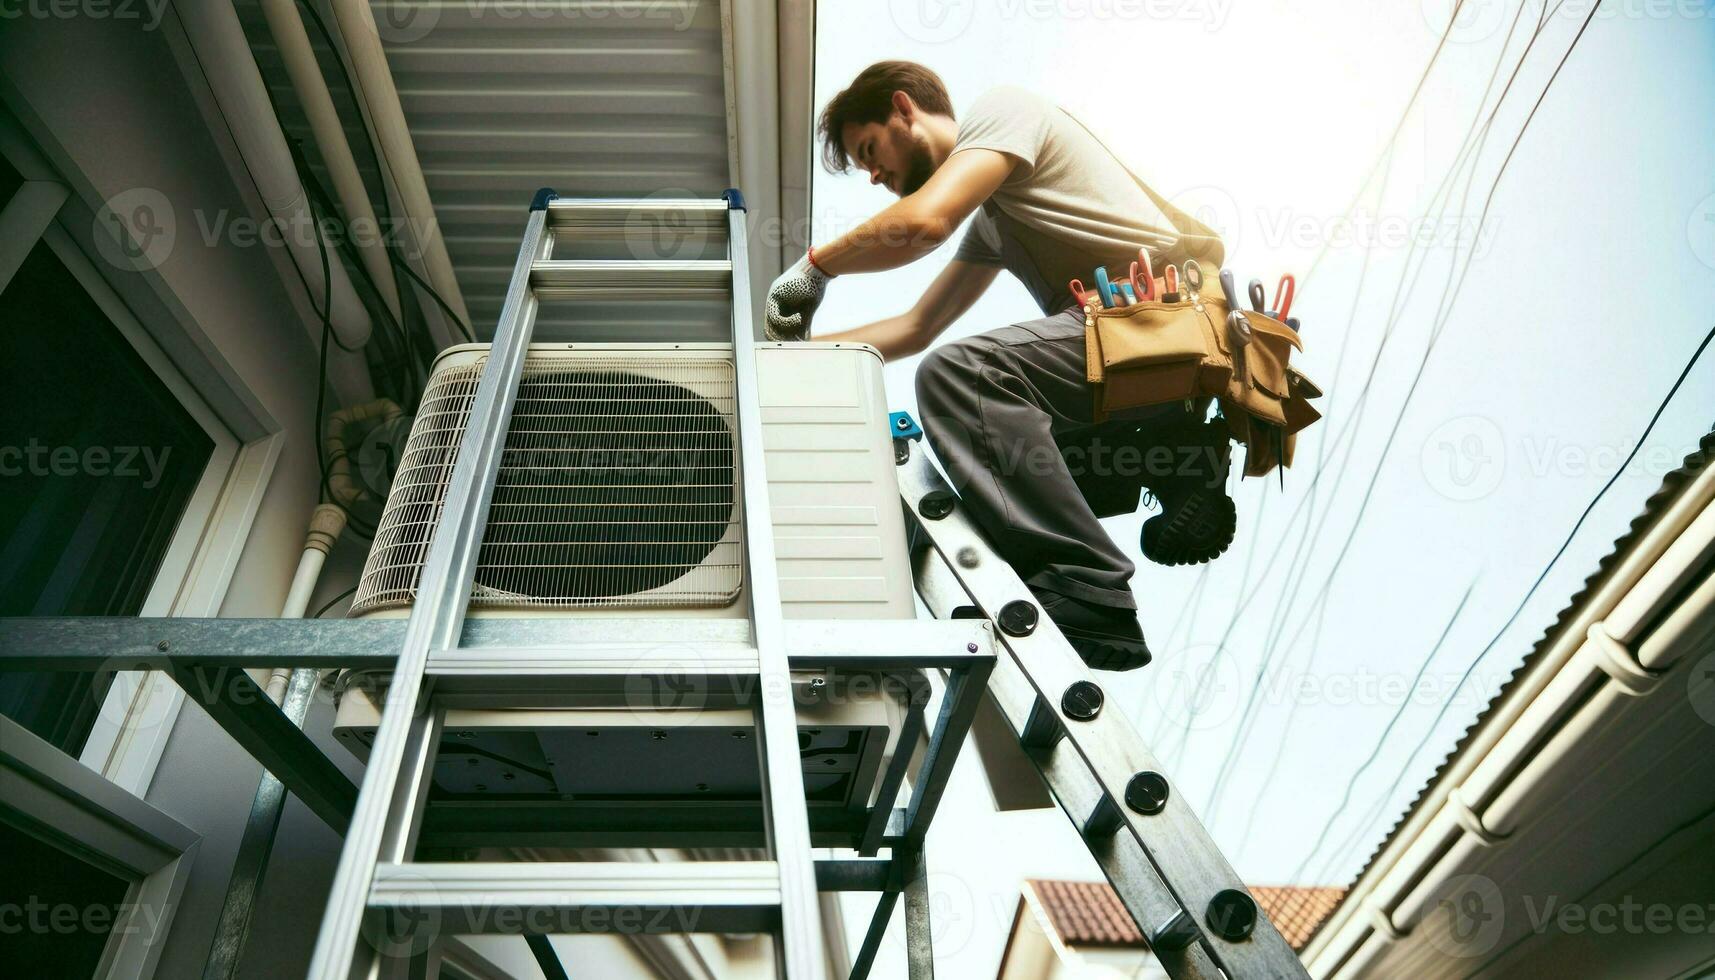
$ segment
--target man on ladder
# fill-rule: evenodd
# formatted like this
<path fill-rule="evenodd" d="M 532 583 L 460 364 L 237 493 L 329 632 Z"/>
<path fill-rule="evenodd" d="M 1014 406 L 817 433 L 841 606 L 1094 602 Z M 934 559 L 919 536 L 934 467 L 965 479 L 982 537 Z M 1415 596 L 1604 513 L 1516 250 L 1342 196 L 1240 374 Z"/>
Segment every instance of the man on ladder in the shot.
<path fill-rule="evenodd" d="M 1106 533 L 1080 487 L 1101 473 L 1074 471 L 1061 451 L 1095 436 L 1132 450 L 1107 457 L 1116 477 L 1150 489 L 1163 509 L 1144 526 L 1142 553 L 1161 564 L 1198 563 L 1217 557 L 1234 537 L 1234 505 L 1225 490 L 1229 437 L 1221 425 L 1204 421 L 1204 406 L 1150 406 L 1093 427 L 1093 396 L 1086 380 L 1084 319 L 1068 283 L 1102 265 L 1125 269 L 1143 247 L 1157 269 L 1190 257 L 1218 267 L 1220 244 L 1204 227 L 1156 196 L 1073 117 L 1032 93 L 1009 87 L 990 90 L 957 121 L 945 87 L 932 70 L 909 61 L 873 64 L 828 103 L 819 121 L 824 163 L 834 173 L 856 166 L 901 199 L 854 230 L 809 252 L 770 286 L 766 314 L 771 339 L 804 339 L 830 278 L 889 269 L 917 260 L 944 243 L 967 217 L 976 214 L 953 259 L 907 313 L 818 339 L 869 343 L 891 358 L 918 354 L 971 306 L 1005 267 L 1031 291 L 1044 316 L 939 346 L 918 367 L 917 388 L 922 425 L 953 485 L 994 544 L 1091 668 L 1123 670 L 1143 666 L 1150 658 L 1128 583 L 1135 565 Z"/>

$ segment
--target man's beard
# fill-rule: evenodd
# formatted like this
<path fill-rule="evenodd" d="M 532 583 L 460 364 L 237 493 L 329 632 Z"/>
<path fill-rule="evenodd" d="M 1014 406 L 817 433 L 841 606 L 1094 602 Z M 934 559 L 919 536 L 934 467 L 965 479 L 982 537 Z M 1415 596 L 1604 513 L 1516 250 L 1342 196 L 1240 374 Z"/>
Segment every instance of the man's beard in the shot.
<path fill-rule="evenodd" d="M 933 174 L 935 169 L 928 148 L 926 140 L 916 142 L 912 147 L 908 166 L 901 180 L 900 196 L 904 197 L 915 192 L 923 186 Z"/>

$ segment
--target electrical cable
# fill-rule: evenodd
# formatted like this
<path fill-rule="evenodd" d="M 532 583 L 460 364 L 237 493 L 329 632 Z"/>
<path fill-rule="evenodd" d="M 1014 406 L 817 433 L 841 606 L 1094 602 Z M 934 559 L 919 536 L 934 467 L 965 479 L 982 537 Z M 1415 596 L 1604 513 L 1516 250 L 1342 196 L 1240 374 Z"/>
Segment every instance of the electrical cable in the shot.
<path fill-rule="evenodd" d="M 1235 609 L 1226 626 L 1207 667 L 1201 672 L 1189 703 L 1177 740 L 1172 769 L 1177 769 L 1182 757 L 1188 746 L 1189 734 L 1192 723 L 1201 712 L 1201 701 L 1226 651 L 1226 645 L 1239 619 L 1239 609 Z M 1263 536 L 1259 533 L 1253 537 L 1239 580 L 1241 591 L 1248 578 Z M 1259 525 L 1270 496 L 1266 482 L 1259 487 L 1260 500 L 1257 510 Z M 1261 574 L 1266 577 L 1269 566 L 1265 566 Z M 1160 751 L 1165 755 L 1166 745 L 1162 745 Z"/>
<path fill-rule="evenodd" d="M 1399 705 L 1375 742 L 1367 756 L 1351 775 L 1340 800 L 1329 817 L 1321 823 L 1321 832 L 1301 863 L 1286 880 L 1290 882 L 1298 882 L 1305 867 L 1326 840 L 1328 833 L 1344 813 L 1361 778 L 1379 756 L 1384 745 L 1411 703 L 1410 692 L 1415 691 L 1461 616 L 1474 590 L 1477 578 L 1472 577 L 1439 636 L 1420 664 Z"/>
<path fill-rule="evenodd" d="M 1320 490 L 1320 479 L 1326 459 L 1327 439 L 1319 439 L 1318 444 L 1317 478 L 1310 485 L 1309 510 L 1294 558 L 1288 563 L 1288 580 L 1283 586 L 1265 633 L 1265 650 L 1258 676 L 1242 713 L 1235 738 L 1218 770 L 1209 805 L 1211 811 L 1220 813 L 1218 804 L 1222 797 L 1239 748 L 1247 741 L 1250 728 L 1256 717 L 1253 713 L 1260 684 L 1265 678 L 1266 667 L 1275 657 L 1291 608 L 1305 579 L 1310 562 L 1309 556 L 1300 560 L 1306 542 L 1319 539 L 1331 511 L 1324 511 L 1313 532 L 1311 522 L 1315 520 L 1315 503 Z M 1475 154 L 1471 152 L 1472 140 L 1479 132 L 1478 122 L 1501 67 L 1506 61 L 1506 52 L 1527 4 L 1522 2 L 1516 11 L 1484 90 L 1477 103 L 1478 109 L 1461 142 L 1460 150 L 1430 201 L 1431 208 L 1441 201 L 1436 224 L 1444 217 L 1451 198 L 1442 199 L 1468 158 L 1473 166 L 1480 154 L 1481 142 Z M 1418 242 L 1414 240 L 1406 257 L 1406 266 L 1401 275 L 1401 281 L 1390 304 L 1390 311 L 1382 337 L 1357 403 L 1358 414 L 1336 439 L 1336 444 L 1349 432 L 1354 433 L 1378 369 L 1380 358 L 1404 309 L 1401 299 L 1405 278 L 1411 275 L 1411 261 L 1417 251 Z M 1342 366 L 1359 299 L 1373 249 L 1373 242 L 1365 247 L 1363 266 L 1354 298 L 1346 334 L 1342 337 L 1340 360 Z M 1346 449 L 1337 468 L 1330 494 L 1337 490 L 1347 471 L 1356 443 L 1354 439 L 1346 443 Z M 1540 20 L 1536 32 L 1520 56 L 1520 66 L 1541 32 Z M 1312 602 L 1315 607 L 1325 611 L 1329 595 L 1325 592 Z M 1297 647 L 1296 636 L 1287 651 L 1288 661 Z M 1485 134 L 1494 117 L 1492 113 L 1480 131 Z M 1496 105 L 1497 110 L 1508 92 L 1504 89 Z M 1383 187 L 1389 174 L 1390 169 L 1383 171 Z M 1295 705 L 1289 710 L 1288 731 L 1290 724 Z M 1334 384 L 1329 387 L 1331 391 L 1337 388 L 1338 372 Z M 1420 262 L 1416 270 L 1420 274 L 1425 265 Z M 1291 534 L 1290 524 L 1283 534 Z M 1311 656 L 1313 661 L 1315 650 L 1313 646 Z M 1277 744 L 1277 759 L 1281 751 Z M 1518 75 L 1516 66 L 1512 77 Z M 1274 774 L 1271 770 L 1269 777 L 1270 782 Z"/>
<path fill-rule="evenodd" d="M 1438 40 L 1437 45 L 1419 77 L 1409 98 L 1389 138 L 1384 144 L 1376 159 L 1351 202 L 1346 209 L 1343 220 L 1348 220 L 1361 202 L 1365 192 L 1378 169 L 1386 162 L 1391 161 L 1392 154 L 1411 112 L 1425 85 L 1451 33 L 1465 0 L 1456 0 L 1446 29 Z M 1284 542 L 1286 533 L 1290 533 L 1290 528 L 1303 508 L 1303 502 L 1288 520 L 1287 529 L 1268 562 L 1272 566 Z M 1308 281 L 1310 274 L 1331 246 L 1331 241 L 1325 241 L 1306 274 L 1305 280 Z M 1254 590 L 1238 605 L 1233 614 L 1235 618 L 1248 605 L 1250 598 L 1254 597 Z M 1191 720 L 1199 713 L 1194 701 L 1185 726 L 1187 731 Z M 1345 339 L 1343 336 L 1340 359 L 1343 363 L 1344 357 Z M 1312 493 L 1320 476 L 1319 472 L 1312 480 Z M 1260 539 L 1261 524 L 1260 516 L 1256 524 Z M 1240 589 L 1244 589 L 1244 580 L 1241 576 Z M 1322 442 L 1319 439 L 1319 456 Z M 1261 579 L 1255 587 L 1260 588 Z M 1366 249 L 1366 268 L 1368 254 Z"/>
<path fill-rule="evenodd" d="M 320 14 L 308 0 L 298 0 L 298 4 L 308 15 L 327 48 L 338 69 L 351 101 L 365 144 L 382 185 L 381 208 L 386 227 L 393 228 L 395 224 L 387 194 L 387 175 L 390 169 L 383 167 L 377 141 L 357 100 L 359 90 L 353 81 L 330 31 Z M 388 246 L 384 235 L 383 244 L 394 271 L 403 271 L 421 288 L 426 291 L 469 342 L 476 343 L 476 337 L 470 326 L 451 309 L 439 292 L 419 276 Z"/>
<path fill-rule="evenodd" d="M 331 278 L 326 275 L 330 262 L 329 255 L 319 229 L 319 219 L 314 198 L 307 196 L 306 201 L 317 228 L 316 237 L 324 274 L 324 308 L 316 311 L 322 323 L 322 330 L 319 347 L 314 422 L 310 430 L 313 451 L 316 457 L 320 479 L 318 495 L 319 500 L 326 501 L 332 497 L 329 479 L 328 460 L 322 438 L 322 431 L 328 382 L 328 345 L 332 333 L 329 306 L 331 302 Z M 342 507 L 346 514 L 348 528 L 358 535 L 372 540 L 377 529 Z"/>
<path fill-rule="evenodd" d="M 1252 799 L 1263 800 L 1271 788 L 1287 746 L 1290 742 L 1291 727 L 1297 712 L 1302 703 L 1302 699 L 1294 699 L 1288 710 L 1288 715 L 1280 736 L 1275 739 L 1274 754 L 1264 769 L 1266 776 L 1262 787 Z M 1315 676 L 1316 655 L 1321 651 L 1321 641 L 1328 603 L 1326 594 L 1317 606 L 1317 628 L 1310 645 L 1310 658 L 1303 672 L 1303 676 Z M 1243 844 L 1251 841 L 1256 818 L 1263 808 L 1255 805 L 1248 807 L 1246 821 L 1238 840 Z"/>
<path fill-rule="evenodd" d="M 1402 422 L 1425 373 L 1431 356 L 1450 319 L 1475 255 L 1474 250 L 1468 254 L 1455 283 L 1451 268 L 1429 341 L 1373 468 L 1371 477 L 1351 528 L 1319 591 L 1328 590 L 1361 526 L 1385 460 L 1393 446 Z M 1480 236 L 1494 198 L 1507 167 L 1561 70 L 1567 62 L 1601 4 L 1601 0 L 1596 0 L 1522 124 L 1492 182 L 1476 225 L 1476 235 Z M 1299 627 L 1299 635 L 1307 623 L 1307 618 Z"/>
<path fill-rule="evenodd" d="M 1192 628 L 1186 632 L 1187 642 L 1194 635 L 1196 613 L 1206 589 L 1212 563 L 1205 563 L 1201 568 L 1185 602 L 1181 604 L 1180 612 L 1169 632 L 1165 646 L 1158 650 L 1162 653 L 1175 653 L 1179 648 L 1175 645 L 1180 633 L 1180 627 L 1188 625 Z M 1154 682 L 1161 675 L 1157 673 L 1151 675 L 1149 688 L 1143 695 L 1139 710 L 1133 713 L 1130 717 L 1141 718 L 1150 715 L 1152 697 L 1158 705 L 1163 699 Z M 1155 723 L 1150 736 L 1150 744 L 1154 744 L 1167 713 L 1163 711 L 1155 711 Z"/>
<path fill-rule="evenodd" d="M 1319 604 L 1330 588 L 1334 578 L 1340 570 L 1365 516 L 1381 471 L 1381 462 L 1390 452 L 1405 414 L 1426 370 L 1428 362 L 1438 340 L 1450 319 L 1453 305 L 1468 273 L 1474 252 L 1467 255 L 1464 265 L 1459 267 L 1455 256 L 1454 264 L 1449 266 L 1449 279 L 1437 308 L 1430 338 L 1413 380 L 1397 413 L 1376 465 L 1372 468 L 1371 477 L 1351 528 L 1348 533 L 1313 602 Z M 1572 41 L 1521 127 L 1507 155 L 1493 181 L 1477 226 L 1479 236 L 1487 217 L 1488 209 L 1509 162 L 1552 85 L 1590 21 L 1588 16 L 1576 37 Z M 1484 140 L 1511 86 L 1535 42 L 1541 35 L 1542 26 L 1551 12 L 1545 10 L 1544 18 L 1539 19 L 1536 31 L 1520 57 L 1519 62 L 1482 130 Z M 1211 809 L 1225 785 L 1225 778 L 1241 744 L 1250 718 L 1251 707 L 1247 707 L 1245 715 L 1241 720 L 1239 734 L 1231 745 L 1217 777 L 1217 792 L 1211 799 Z M 1360 402 L 1366 399 L 1376 374 L 1382 351 L 1403 310 L 1403 305 L 1399 301 L 1400 292 L 1396 292 L 1396 301 L 1384 333 L 1383 346 L 1379 347 L 1373 360 L 1370 374 L 1360 395 Z M 1307 614 L 1288 646 L 1289 651 L 1295 647 L 1309 621 Z M 1249 705 L 1254 706 L 1257 692 L 1264 675 L 1260 669 L 1249 699 Z M 1343 478 L 1355 440 L 1348 448 L 1347 454 L 1341 464 L 1336 484 Z M 1264 659 L 1264 665 L 1272 659 L 1278 640 L 1278 636 L 1269 641 L 1269 647 Z M 1459 268 L 1459 276 L 1456 284 L 1453 279 L 1453 268 Z M 1355 429 L 1358 420 L 1354 421 L 1347 429 Z M 1420 264 L 1417 269 L 1419 276 L 1425 265 Z M 1477 155 L 1472 155 L 1471 161 L 1474 168 Z M 1298 585 L 1292 586 L 1292 594 L 1296 595 Z M 1592 7 L 1592 18 L 1600 0 Z M 1320 524 L 1317 529 L 1317 538 L 1320 534 Z M 1401 290 L 1405 284 L 1402 276 Z M 1477 153 L 1481 152 L 1481 141 Z M 1444 179 L 1443 188 L 1448 185 Z M 1467 195 L 1470 189 L 1467 182 Z M 1558 5 L 1553 9 L 1558 11 Z M 1467 144 L 1470 138 L 1468 133 Z"/>
<path fill-rule="evenodd" d="M 343 600 L 353 595 L 357 590 L 359 586 L 355 585 L 337 595 L 321 607 L 311 618 L 319 619 L 334 606 Z"/>
<path fill-rule="evenodd" d="M 1455 0 L 1447 28 L 1443 31 L 1410 96 L 1395 127 L 1355 194 L 1352 202 L 1345 211 L 1345 216 L 1348 220 L 1362 199 L 1364 193 L 1384 159 L 1389 159 L 1409 117 L 1438 59 L 1451 35 L 1465 0 Z M 1325 241 L 1307 268 L 1303 278 L 1305 288 L 1311 280 L 1314 271 L 1331 246 L 1331 241 Z"/>
<path fill-rule="evenodd" d="M 1382 796 L 1383 800 L 1390 798 L 1419 753 L 1433 736 L 1450 707 L 1482 661 L 1514 624 L 1545 579 L 1564 554 L 1594 509 L 1625 472 L 1647 441 L 1654 428 L 1696 364 L 1715 337 L 1713 325 L 1693 353 L 1644 428 L 1633 448 L 1587 505 L 1563 541 L 1541 570 L 1507 619 L 1470 662 L 1418 742 L 1404 760 L 1393 782 Z"/>

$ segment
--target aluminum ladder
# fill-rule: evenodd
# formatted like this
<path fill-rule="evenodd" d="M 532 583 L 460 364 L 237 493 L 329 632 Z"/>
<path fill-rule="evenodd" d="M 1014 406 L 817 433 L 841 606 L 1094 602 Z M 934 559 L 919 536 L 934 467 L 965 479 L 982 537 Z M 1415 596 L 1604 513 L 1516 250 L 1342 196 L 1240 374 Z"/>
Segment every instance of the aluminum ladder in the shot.
<path fill-rule="evenodd" d="M 999 558 L 923 451 L 912 452 L 912 442 L 923 434 L 907 414 L 895 413 L 895 453 L 901 492 L 914 531 L 913 562 L 917 592 L 936 618 L 982 618 L 994 621 L 999 652 L 977 723 L 979 739 L 986 721 L 1016 740 L 1057 803 L 1073 823 L 1166 972 L 1176 980 L 1309 978 L 1301 961 L 1264 914 L 1130 722 L 1118 710 L 1104 710 L 1104 690 L 1010 566 Z"/>
<path fill-rule="evenodd" d="M 693 911 L 700 931 L 761 931 L 777 924 L 775 949 L 781 973 L 794 980 L 825 977 L 823 938 L 775 564 L 758 399 L 743 201 L 736 190 L 717 200 L 561 200 L 545 189 L 534 198 L 494 338 L 431 541 L 308 972 L 316 980 L 425 973 L 433 953 L 413 946 L 413 935 L 461 932 L 464 912 L 549 908 L 579 915 L 623 910 L 642 915 Z M 754 678 L 765 831 L 772 860 L 660 864 L 596 863 L 424 864 L 411 860 L 430 785 L 439 729 L 429 698 L 457 675 L 493 678 L 506 675 L 506 652 L 459 646 L 489 505 L 541 298 L 568 295 L 635 296 L 645 288 L 653 295 L 730 289 L 747 599 L 752 642 L 717 669 Z M 670 215 L 676 226 L 727 233 L 726 260 L 554 260 L 557 231 L 620 232 L 642 214 Z M 562 644 L 549 655 L 531 650 L 528 684 L 557 676 L 568 691 L 639 680 L 638 652 Z M 681 677 L 685 666 L 661 653 L 663 678 Z"/>

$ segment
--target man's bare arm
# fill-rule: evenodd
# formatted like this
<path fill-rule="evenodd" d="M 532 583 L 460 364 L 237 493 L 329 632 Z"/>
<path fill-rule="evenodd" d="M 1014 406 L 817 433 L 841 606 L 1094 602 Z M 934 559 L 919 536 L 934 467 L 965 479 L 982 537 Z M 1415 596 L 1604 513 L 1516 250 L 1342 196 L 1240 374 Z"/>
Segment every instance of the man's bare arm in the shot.
<path fill-rule="evenodd" d="M 866 343 L 876 347 L 888 361 L 919 353 L 972 306 L 996 278 L 998 267 L 956 260 L 949 263 L 933 281 L 912 309 L 903 314 L 837 333 L 814 337 L 818 341 Z"/>
<path fill-rule="evenodd" d="M 917 191 L 903 198 L 844 235 L 814 249 L 813 262 L 829 275 L 881 271 L 906 265 L 939 246 L 949 238 L 963 220 L 996 191 L 1016 166 L 1016 158 L 995 150 L 972 148 L 953 153 Z"/>

